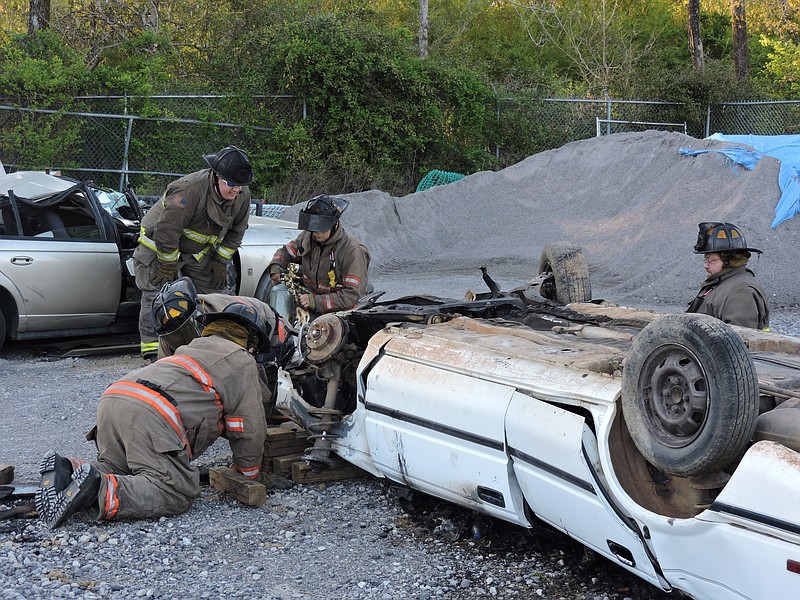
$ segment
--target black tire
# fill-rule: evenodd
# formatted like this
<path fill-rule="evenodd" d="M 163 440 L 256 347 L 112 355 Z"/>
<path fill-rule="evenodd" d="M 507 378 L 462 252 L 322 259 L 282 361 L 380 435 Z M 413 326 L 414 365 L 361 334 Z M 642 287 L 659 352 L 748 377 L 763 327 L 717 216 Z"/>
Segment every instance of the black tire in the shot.
<path fill-rule="evenodd" d="M 549 275 L 540 287 L 540 293 L 544 298 L 566 304 L 577 302 L 585 302 L 591 300 L 591 288 L 587 263 L 582 248 L 576 245 L 567 243 L 552 243 L 545 246 L 542 252 L 539 268 L 539 275 Z"/>
<path fill-rule="evenodd" d="M 623 414 L 632 439 L 645 459 L 660 470 L 676 476 L 704 475 L 716 472 L 740 457 L 751 441 L 755 428 L 759 405 L 759 389 L 756 369 L 746 345 L 725 323 L 707 315 L 691 314 L 667 315 L 647 325 L 635 338 L 624 364 L 622 383 Z"/>

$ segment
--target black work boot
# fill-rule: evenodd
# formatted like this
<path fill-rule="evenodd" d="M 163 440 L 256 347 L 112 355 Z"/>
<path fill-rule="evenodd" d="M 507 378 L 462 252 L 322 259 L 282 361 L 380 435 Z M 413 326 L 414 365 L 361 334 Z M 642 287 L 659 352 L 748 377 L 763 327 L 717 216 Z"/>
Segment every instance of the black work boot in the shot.
<path fill-rule="evenodd" d="M 84 508 L 97 507 L 101 476 L 100 472 L 88 463 L 82 463 L 74 472 L 68 486 L 60 492 L 56 491 L 55 487 L 41 488 L 36 493 L 35 502 L 40 518 L 52 529 L 59 526 L 74 513 Z"/>
<path fill-rule="evenodd" d="M 71 481 L 74 469 L 71 461 L 67 458 L 63 457 L 52 450 L 41 461 L 39 467 L 39 472 L 41 476 L 41 488 L 54 488 L 56 492 L 61 492 L 68 486 Z"/>

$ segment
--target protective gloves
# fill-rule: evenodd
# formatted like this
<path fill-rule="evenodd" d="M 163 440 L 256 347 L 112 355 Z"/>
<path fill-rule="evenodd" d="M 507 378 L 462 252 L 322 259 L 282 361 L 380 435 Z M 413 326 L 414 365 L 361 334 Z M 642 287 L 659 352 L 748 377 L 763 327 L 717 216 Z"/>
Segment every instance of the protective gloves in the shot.
<path fill-rule="evenodd" d="M 177 273 L 177 262 L 164 262 L 159 260 L 157 267 L 158 278 L 161 283 L 170 283 L 175 280 Z M 159 283 L 158 280 L 152 283 Z"/>
<path fill-rule="evenodd" d="M 227 287 L 227 271 L 228 263 L 215 260 L 211 260 L 211 268 L 212 274 L 211 283 L 212 289 L 221 290 Z"/>
<path fill-rule="evenodd" d="M 281 267 L 277 264 L 272 263 L 269 267 L 268 270 L 273 284 L 276 285 L 281 282 L 282 275 L 282 271 Z"/>

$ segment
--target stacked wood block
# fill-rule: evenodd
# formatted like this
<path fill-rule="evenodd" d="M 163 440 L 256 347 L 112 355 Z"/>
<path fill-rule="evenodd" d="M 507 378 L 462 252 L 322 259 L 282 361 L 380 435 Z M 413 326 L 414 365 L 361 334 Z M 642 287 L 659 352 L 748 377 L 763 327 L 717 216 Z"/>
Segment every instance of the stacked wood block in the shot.
<path fill-rule="evenodd" d="M 308 464 L 301 460 L 303 454 L 314 445 L 307 440 L 308 434 L 303 428 L 290 420 L 277 426 L 268 427 L 262 462 L 262 470 L 289 478 L 298 483 L 313 483 L 358 477 L 364 475 L 364 471 L 354 466 L 332 453 L 333 468 L 327 469 L 320 473 L 315 473 Z"/>
<path fill-rule="evenodd" d="M 291 467 L 291 472 L 292 480 L 297 483 L 310 483 L 330 481 L 354 478 L 362 476 L 366 474 L 363 470 L 355 466 L 334 454 L 330 456 L 333 462 L 333 467 L 325 470 L 319 473 L 315 473 L 308 464 L 302 461 L 293 463 Z"/>
<path fill-rule="evenodd" d="M 291 473 L 291 462 L 297 461 L 311 444 L 307 440 L 308 434 L 303 428 L 291 421 L 287 421 L 275 427 L 268 427 L 264 448 L 264 452 L 262 460 L 262 470 L 286 476 Z M 287 460 L 290 465 L 286 468 Z"/>

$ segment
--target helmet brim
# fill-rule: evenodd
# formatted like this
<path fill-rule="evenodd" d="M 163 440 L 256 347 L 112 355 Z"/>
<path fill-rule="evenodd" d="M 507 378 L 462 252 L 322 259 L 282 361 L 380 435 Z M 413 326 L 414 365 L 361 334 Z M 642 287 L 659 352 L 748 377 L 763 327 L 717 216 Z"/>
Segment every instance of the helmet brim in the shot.
<path fill-rule="evenodd" d="M 227 320 L 242 326 L 248 331 L 257 335 L 259 339 L 258 345 L 256 349 L 260 352 L 266 351 L 270 345 L 270 338 L 271 330 L 267 332 L 266 328 L 259 327 L 244 316 L 234 312 L 230 312 L 220 311 L 222 312 L 206 313 L 200 317 L 203 326 L 207 326 L 211 322 L 222 320 Z M 268 322 L 265 327 L 269 327 Z"/>
<path fill-rule="evenodd" d="M 745 248 L 723 249 L 710 249 L 696 250 L 693 252 L 694 254 L 703 255 L 710 253 L 721 253 L 743 251 L 749 251 L 747 252 L 762 254 L 763 251 L 754 248 L 746 247 Z"/>

